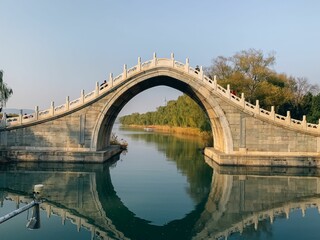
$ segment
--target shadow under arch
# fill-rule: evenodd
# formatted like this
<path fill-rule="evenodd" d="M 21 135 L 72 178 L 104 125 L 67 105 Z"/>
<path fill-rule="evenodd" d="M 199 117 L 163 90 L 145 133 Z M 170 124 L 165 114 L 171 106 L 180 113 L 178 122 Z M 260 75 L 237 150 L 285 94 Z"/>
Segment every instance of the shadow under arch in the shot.
<path fill-rule="evenodd" d="M 180 72 L 174 69 L 161 67 L 163 68 L 154 68 L 141 73 L 133 77 L 118 85 L 114 91 L 113 95 L 108 102 L 107 101 L 97 120 L 93 132 L 91 144 L 91 148 L 95 148 L 99 150 L 103 149 L 109 145 L 110 138 L 113 125 L 119 113 L 126 104 L 136 95 L 148 89 L 158 86 L 165 86 L 173 88 L 186 94 L 194 100 L 203 110 L 206 113 L 210 120 L 213 137 L 214 148 L 227 153 L 231 153 L 233 150 L 233 141 L 230 126 L 223 110 L 219 105 L 219 101 L 212 94 L 212 90 L 203 82 L 197 81 L 191 76 Z"/>
<path fill-rule="evenodd" d="M 110 172 L 107 174 L 96 174 L 97 190 L 102 207 L 106 214 L 118 231 L 123 233 L 126 238 L 133 239 L 190 239 L 190 236 L 196 235 L 195 229 L 200 227 L 196 226 L 202 213 L 203 213 L 207 200 L 208 194 L 196 205 L 194 210 L 187 214 L 184 218 L 171 221 L 162 226 L 152 225 L 150 221 L 138 217 L 126 207 L 118 196 L 112 184 Z"/>

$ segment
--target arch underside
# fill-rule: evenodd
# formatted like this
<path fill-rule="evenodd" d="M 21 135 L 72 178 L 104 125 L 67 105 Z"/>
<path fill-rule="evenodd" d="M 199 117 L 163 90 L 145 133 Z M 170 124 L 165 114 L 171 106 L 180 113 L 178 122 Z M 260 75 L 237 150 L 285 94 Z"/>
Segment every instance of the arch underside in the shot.
<path fill-rule="evenodd" d="M 184 74 L 178 74 L 171 69 L 162 72 L 156 71 L 138 76 L 134 79 L 130 79 L 116 90 L 114 94 L 106 104 L 97 121 L 93 135 L 91 149 L 101 150 L 107 148 L 110 143 L 110 138 L 113 125 L 118 115 L 124 106 L 134 97 L 138 94 L 148 89 L 158 86 L 165 86 L 173 88 L 186 94 L 194 100 L 203 110 L 207 115 L 210 120 L 213 137 L 214 148 L 220 151 L 227 152 L 231 151 L 233 144 L 230 140 L 232 138 L 225 136 L 231 136 L 230 130 L 223 112 L 214 98 L 208 97 L 211 94 L 204 84 L 189 77 Z"/>

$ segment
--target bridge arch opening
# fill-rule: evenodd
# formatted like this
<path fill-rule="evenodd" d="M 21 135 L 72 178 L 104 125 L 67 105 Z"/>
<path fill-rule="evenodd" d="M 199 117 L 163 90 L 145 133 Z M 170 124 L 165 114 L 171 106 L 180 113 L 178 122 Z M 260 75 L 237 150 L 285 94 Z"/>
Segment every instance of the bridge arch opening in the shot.
<path fill-rule="evenodd" d="M 232 151 L 233 147 L 233 143 L 231 135 L 231 131 L 225 115 L 215 98 L 210 97 L 212 90 L 206 87 L 204 83 L 195 80 L 190 76 L 169 68 L 167 69 L 152 69 L 136 76 L 132 79 L 129 79 L 120 86 L 117 89 L 105 104 L 96 122 L 93 133 L 91 145 L 91 149 L 100 150 L 104 149 L 110 145 L 110 138 L 112 133 L 112 129 L 116 119 L 123 108 L 130 100 L 140 93 L 148 89 L 158 86 L 165 86 L 173 88 L 184 93 L 193 99 L 207 115 L 210 121 L 214 147 L 216 149 L 228 153 Z"/>

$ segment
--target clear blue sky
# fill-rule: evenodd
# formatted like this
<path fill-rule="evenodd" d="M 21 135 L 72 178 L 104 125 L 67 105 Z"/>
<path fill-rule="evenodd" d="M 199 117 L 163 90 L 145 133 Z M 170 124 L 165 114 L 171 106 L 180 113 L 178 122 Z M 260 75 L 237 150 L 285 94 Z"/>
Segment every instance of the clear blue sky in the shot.
<path fill-rule="evenodd" d="M 310 83 L 320 83 L 320 1 L 314 0 L 219 0 L 202 0 L 197 1 L 181 0 L 164 0 L 158 1 L 140 0 L 0 0 L 0 67 L 4 72 L 4 80 L 15 92 L 7 104 L 8 108 L 24 108 L 33 109 L 37 105 L 42 109 L 50 108 L 50 101 L 55 101 L 56 105 L 64 103 L 67 95 L 73 100 L 79 97 L 82 88 L 87 92 L 93 90 L 96 80 L 100 82 L 107 78 L 110 72 L 117 76 L 122 70 L 124 63 L 130 67 L 135 65 L 139 56 L 145 61 L 151 59 L 154 51 L 158 57 L 170 57 L 171 52 L 175 53 L 175 58 L 183 63 L 188 56 L 192 65 L 210 66 L 212 59 L 220 55 L 231 56 L 237 52 L 251 48 L 262 50 L 266 54 L 275 51 L 276 61 L 275 70 L 297 77 L 307 77 Z M 180 92 L 162 87 L 143 92 L 127 104 L 122 114 L 150 111 L 163 104 L 165 100 L 176 99 Z"/>

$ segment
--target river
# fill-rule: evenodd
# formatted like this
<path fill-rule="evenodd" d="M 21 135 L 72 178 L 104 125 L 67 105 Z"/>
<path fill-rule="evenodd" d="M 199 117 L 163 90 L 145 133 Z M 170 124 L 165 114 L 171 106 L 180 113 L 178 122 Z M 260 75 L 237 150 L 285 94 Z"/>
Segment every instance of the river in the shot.
<path fill-rule="evenodd" d="M 26 227 L 34 215 L 35 209 L 31 209 L 0 224 L 0 240 L 31 239 L 87 239 L 206 239 L 316 239 L 320 237 L 319 227 L 320 189 L 320 174 L 316 169 L 298 168 L 271 168 L 219 167 L 201 154 L 202 142 L 196 138 L 176 136 L 134 129 L 124 129 L 116 125 L 114 131 L 119 139 L 125 139 L 129 145 L 128 150 L 105 164 L 37 163 L 25 163 L 0 165 L 0 217 L 32 201 L 33 186 L 40 183 L 44 185 L 40 206 L 40 214 L 37 220 L 39 224 L 32 230 Z"/>

